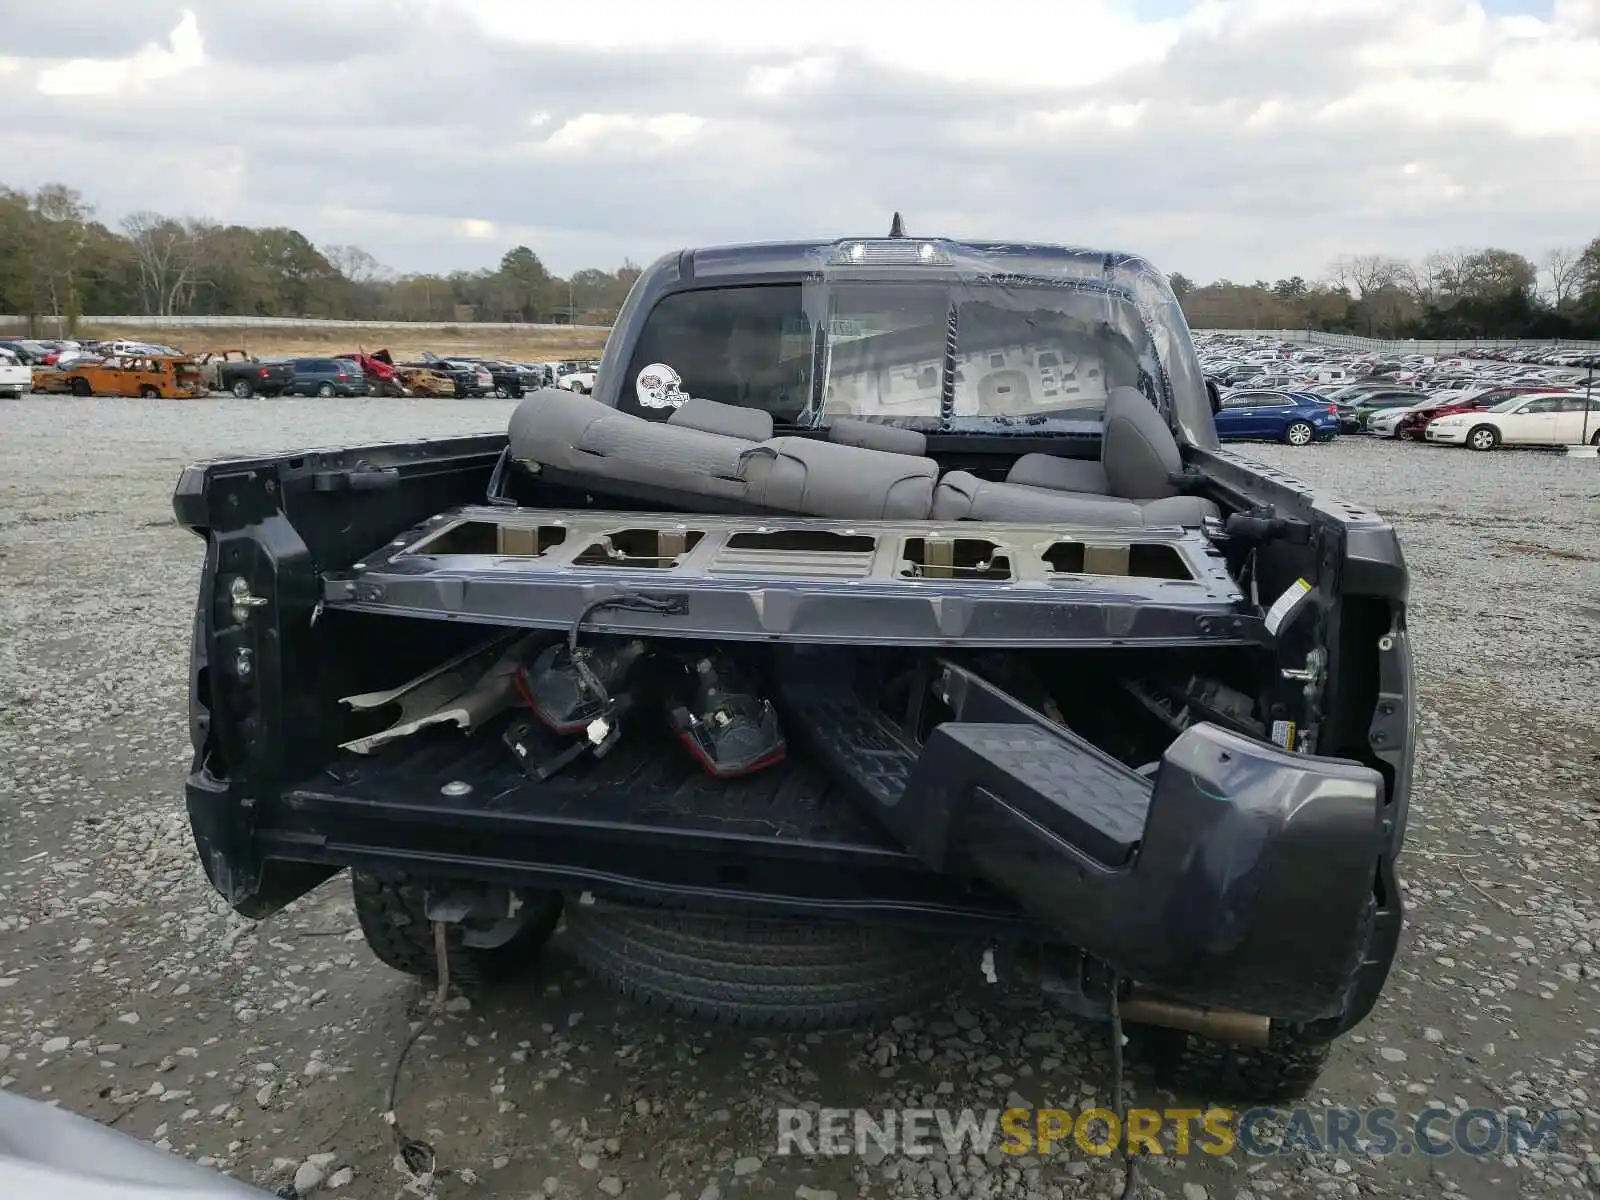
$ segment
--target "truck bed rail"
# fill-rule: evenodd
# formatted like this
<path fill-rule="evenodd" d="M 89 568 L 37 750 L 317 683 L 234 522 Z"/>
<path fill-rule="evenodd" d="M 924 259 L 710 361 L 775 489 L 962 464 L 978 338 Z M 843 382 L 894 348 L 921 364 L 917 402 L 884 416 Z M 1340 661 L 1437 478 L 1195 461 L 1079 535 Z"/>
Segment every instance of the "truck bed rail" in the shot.
<path fill-rule="evenodd" d="M 1010 646 L 1264 644 L 1271 639 L 1209 541 L 1197 530 L 1141 530 L 1137 534 L 1020 524 L 826 521 L 812 519 L 468 507 L 441 513 L 365 556 L 350 570 L 323 574 L 323 602 L 328 608 L 500 625 L 563 629 L 604 599 L 638 593 L 682 598 L 681 613 L 608 612 L 605 627 L 614 632 L 652 636 L 904 646 Z"/>

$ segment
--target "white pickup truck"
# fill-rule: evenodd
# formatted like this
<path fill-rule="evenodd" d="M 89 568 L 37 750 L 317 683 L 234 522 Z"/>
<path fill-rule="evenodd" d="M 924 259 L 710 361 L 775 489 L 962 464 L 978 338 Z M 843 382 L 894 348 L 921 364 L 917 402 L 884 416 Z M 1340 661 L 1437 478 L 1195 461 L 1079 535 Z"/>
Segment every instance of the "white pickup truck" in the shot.
<path fill-rule="evenodd" d="M 32 389 L 32 371 L 30 367 L 21 363 L 15 356 L 4 350 L 0 350 L 0 398 L 8 398 L 15 399 Z"/>

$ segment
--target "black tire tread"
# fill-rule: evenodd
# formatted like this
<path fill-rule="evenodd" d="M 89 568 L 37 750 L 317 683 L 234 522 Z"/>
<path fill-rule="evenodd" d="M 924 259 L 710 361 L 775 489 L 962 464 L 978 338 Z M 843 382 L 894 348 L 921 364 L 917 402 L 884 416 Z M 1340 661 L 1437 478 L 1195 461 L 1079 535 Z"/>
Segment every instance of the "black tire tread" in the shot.
<path fill-rule="evenodd" d="M 612 906 L 572 906 L 566 916 L 573 952 L 586 968 L 630 998 L 648 1006 L 728 1025 L 751 1028 L 813 1029 L 853 1025 L 909 1011 L 950 984 L 952 957 L 948 942 L 907 934 L 901 930 L 835 922 L 748 918 Z"/>
<path fill-rule="evenodd" d="M 438 981 L 432 924 L 426 917 L 423 883 L 405 876 L 377 876 L 352 870 L 352 894 L 359 924 L 369 948 L 383 964 L 429 983 Z M 464 992 L 508 979 L 526 970 L 555 929 L 561 914 L 560 895 L 551 892 L 543 897 L 528 897 L 529 923 L 504 945 L 488 949 L 463 945 L 461 928 L 452 925 L 447 931 L 447 953 L 451 982 Z"/>

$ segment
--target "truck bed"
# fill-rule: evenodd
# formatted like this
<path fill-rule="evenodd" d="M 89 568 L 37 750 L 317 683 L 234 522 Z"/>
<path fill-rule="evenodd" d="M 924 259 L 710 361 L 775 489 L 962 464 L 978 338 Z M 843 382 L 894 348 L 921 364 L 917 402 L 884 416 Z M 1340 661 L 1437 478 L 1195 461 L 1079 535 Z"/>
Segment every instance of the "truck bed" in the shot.
<path fill-rule="evenodd" d="M 665 894 L 714 901 L 720 892 L 747 900 L 754 889 L 775 909 L 815 912 L 820 904 L 861 916 L 881 915 L 974 927 L 1032 927 L 1016 906 L 981 883 L 967 883 L 932 872 L 850 801 L 828 775 L 795 752 L 781 765 L 743 779 L 717 781 L 700 772 L 665 730 L 643 721 L 603 759 L 582 762 L 539 784 L 526 777 L 492 726 L 469 740 L 439 731 L 411 738 L 378 756 L 340 755 L 318 776 L 284 791 L 278 817 L 263 835 L 273 852 L 302 861 L 351 862 L 406 869 L 410 846 L 426 845 L 418 854 L 435 868 L 443 856 L 475 876 L 551 886 L 593 885 L 599 879 L 620 892 L 635 890 L 659 903 Z"/>
<path fill-rule="evenodd" d="M 1235 645 L 1267 643 L 1268 635 L 1207 538 L 1197 530 L 1073 531 L 1043 525 L 915 522 L 875 522 L 473 506 L 446 511 L 374 549 L 348 570 L 324 573 L 322 599 L 327 608 L 509 626 L 564 629 L 597 600 L 628 593 L 680 596 L 687 602 L 683 615 L 607 612 L 605 626 L 614 633 L 744 640 L 911 646 Z"/>

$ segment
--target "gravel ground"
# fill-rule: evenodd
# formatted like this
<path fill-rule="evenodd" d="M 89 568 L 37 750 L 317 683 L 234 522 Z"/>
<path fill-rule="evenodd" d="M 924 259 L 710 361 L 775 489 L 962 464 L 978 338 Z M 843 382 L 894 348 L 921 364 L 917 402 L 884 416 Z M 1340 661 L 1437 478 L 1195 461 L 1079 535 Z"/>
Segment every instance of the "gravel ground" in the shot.
<path fill-rule="evenodd" d="M 870 1162 L 775 1156 L 776 1104 L 1001 1106 L 1008 1096 L 1069 1107 L 1108 1093 L 1102 1033 L 1044 1011 L 1023 991 L 973 989 L 883 1028 L 845 1033 L 751 1037 L 652 1014 L 585 980 L 556 942 L 536 981 L 452 1012 L 425 1032 L 409 1058 L 397 1100 L 402 1123 L 437 1147 L 438 1174 L 422 1185 L 398 1170 L 384 1112 L 393 1060 L 419 996 L 415 985 L 378 965 L 358 937 L 342 879 L 258 925 L 233 916 L 203 882 L 177 797 L 188 758 L 185 667 L 200 543 L 172 525 L 169 496 L 181 465 L 202 456 L 502 427 L 508 403 L 54 401 L 36 397 L 0 405 L 0 1085 L 60 1104 L 275 1189 L 293 1181 L 358 1196 L 799 1196 L 1109 1197 L 1121 1183 L 1112 1165 L 1075 1156 Z M 1477 454 L 1351 439 L 1303 450 L 1263 445 L 1249 453 L 1394 519 L 1411 563 L 1423 724 L 1406 875 L 1411 917 L 1399 963 L 1378 1013 L 1339 1047 L 1315 1100 L 1418 1111 L 1428 1104 L 1567 1110 L 1560 1150 L 1516 1157 L 1316 1155 L 1151 1160 L 1146 1196 L 1556 1196 L 1600 1193 L 1600 954 L 1600 856 L 1599 479 L 1595 463 L 1536 453 Z M 1135 1098 L 1162 1103 L 1149 1081 L 1137 1079 Z"/>

